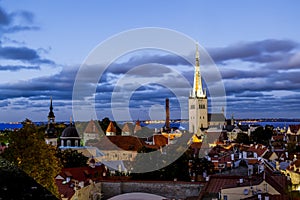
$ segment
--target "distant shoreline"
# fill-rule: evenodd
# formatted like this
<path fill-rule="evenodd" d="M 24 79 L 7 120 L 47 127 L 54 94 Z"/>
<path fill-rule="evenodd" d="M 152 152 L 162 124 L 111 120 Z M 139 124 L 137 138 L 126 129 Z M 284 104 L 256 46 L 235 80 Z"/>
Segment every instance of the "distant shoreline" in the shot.
<path fill-rule="evenodd" d="M 290 125 L 296 124 L 300 124 L 300 119 L 279 118 L 270 118 L 252 119 L 248 118 L 250 119 L 234 119 L 234 120 L 236 124 L 255 125 L 259 125 L 263 126 L 268 125 L 273 125 L 275 128 L 278 127 L 282 128 L 287 127 Z M 1 122 L 0 125 L 0 131 L 7 130 L 13 130 L 22 128 L 22 122 Z M 139 120 L 144 126 L 148 126 L 153 128 L 157 128 L 157 127 L 161 128 L 164 124 L 166 120 Z M 188 119 L 173 119 L 169 122 L 176 124 L 180 124 L 180 123 L 184 124 L 188 123 Z M 48 121 L 43 121 L 45 122 L 32 122 L 35 124 L 39 126 L 40 125 L 46 125 Z M 58 121 L 57 124 L 59 124 L 63 123 L 67 125 L 71 122 L 68 121 Z M 119 124 L 123 124 L 129 121 L 120 121 Z M 136 121 L 132 121 L 133 124 Z M 189 127 L 184 127 L 187 128 Z"/>

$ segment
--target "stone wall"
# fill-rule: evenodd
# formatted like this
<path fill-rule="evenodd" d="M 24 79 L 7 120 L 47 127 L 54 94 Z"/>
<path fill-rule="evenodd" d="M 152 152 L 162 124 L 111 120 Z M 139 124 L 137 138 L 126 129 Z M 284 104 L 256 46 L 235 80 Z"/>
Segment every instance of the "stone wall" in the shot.
<path fill-rule="evenodd" d="M 141 192 L 154 194 L 158 195 L 163 196 L 170 199 L 184 199 L 188 197 L 194 196 L 198 196 L 200 192 L 203 185 L 199 183 L 179 182 L 173 182 L 169 181 L 163 182 L 151 182 L 138 181 L 136 182 L 101 182 L 101 186 L 104 199 L 107 199 L 120 194 L 135 192 Z"/>

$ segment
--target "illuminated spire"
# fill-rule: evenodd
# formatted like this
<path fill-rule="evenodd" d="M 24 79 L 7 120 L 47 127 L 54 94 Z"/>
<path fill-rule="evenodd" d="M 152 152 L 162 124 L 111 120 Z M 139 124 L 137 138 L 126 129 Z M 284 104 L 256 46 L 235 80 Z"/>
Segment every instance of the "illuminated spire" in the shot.
<path fill-rule="evenodd" d="M 200 57 L 198 47 L 198 43 L 196 43 L 196 47 L 195 62 L 195 67 L 194 78 L 194 82 L 192 94 L 192 97 L 205 97 L 205 93 L 203 91 L 202 84 L 202 80 L 200 70 Z"/>

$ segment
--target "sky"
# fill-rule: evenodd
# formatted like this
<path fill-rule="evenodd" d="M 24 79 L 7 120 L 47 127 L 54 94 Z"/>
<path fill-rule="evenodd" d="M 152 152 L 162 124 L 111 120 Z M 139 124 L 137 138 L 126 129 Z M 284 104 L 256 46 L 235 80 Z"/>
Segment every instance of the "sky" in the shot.
<path fill-rule="evenodd" d="M 260 0 L 246 1 L 203 1 L 192 1 L 160 0 L 147 1 L 133 0 L 129 1 L 101 0 L 80 1 L 60 0 L 45 1 L 31 0 L 24 1 L 10 0 L 0 0 L 0 122 L 22 121 L 27 118 L 37 121 L 46 121 L 51 97 L 57 121 L 64 121 L 73 116 L 72 107 L 74 102 L 73 87 L 80 68 L 103 43 L 129 30 L 156 27 L 175 31 L 191 38 L 201 46 L 200 56 L 206 51 L 220 73 L 220 82 L 224 85 L 226 97 L 226 115 L 230 118 L 232 114 L 237 118 L 300 118 L 300 51 L 299 1 Z M 194 67 L 181 57 L 170 52 L 157 49 L 140 49 L 120 56 L 105 70 L 97 83 L 92 82 L 86 77 L 85 91 L 90 91 L 92 84 L 96 88 L 93 94 L 82 98 L 82 105 L 94 104 L 96 113 L 87 114 L 86 118 L 101 119 L 105 117 L 127 120 L 148 119 L 164 119 L 164 106 L 165 98 L 170 98 L 171 118 L 188 118 L 187 103 L 191 88 L 178 79 L 181 75 L 192 85 Z M 106 56 L 133 40 L 125 41 L 104 50 Z M 96 76 L 104 63 L 98 63 L 98 68 L 90 68 L 90 76 Z M 152 80 L 152 83 L 135 86 L 137 80 Z M 201 67 L 205 75 L 206 62 L 202 60 Z M 130 119 L 124 115 L 124 107 L 128 108 Z M 193 58 L 195 49 L 190 49 L 188 56 Z M 112 97 L 116 98 L 113 104 Z M 111 112 L 114 105 L 115 111 Z"/>

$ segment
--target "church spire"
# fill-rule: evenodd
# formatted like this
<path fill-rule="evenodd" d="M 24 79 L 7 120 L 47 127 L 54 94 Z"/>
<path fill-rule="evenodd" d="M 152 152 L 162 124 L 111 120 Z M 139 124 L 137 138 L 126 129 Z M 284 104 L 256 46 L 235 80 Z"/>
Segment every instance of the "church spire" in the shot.
<path fill-rule="evenodd" d="M 192 94 L 191 96 L 194 97 L 204 97 L 206 96 L 203 90 L 202 85 L 202 81 L 200 69 L 200 57 L 198 47 L 198 43 L 196 43 L 196 47 L 195 62 L 194 80 L 194 82 Z"/>
<path fill-rule="evenodd" d="M 48 122 L 50 122 L 54 123 L 55 117 L 53 110 L 52 100 L 52 96 L 50 99 L 50 104 L 49 111 L 50 109 L 48 116 Z"/>

